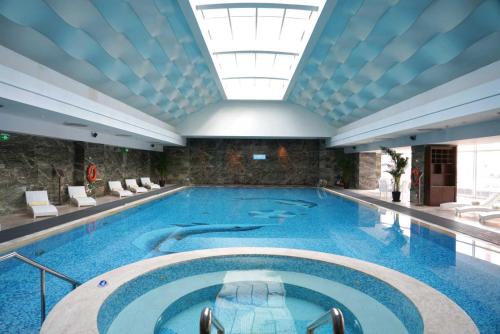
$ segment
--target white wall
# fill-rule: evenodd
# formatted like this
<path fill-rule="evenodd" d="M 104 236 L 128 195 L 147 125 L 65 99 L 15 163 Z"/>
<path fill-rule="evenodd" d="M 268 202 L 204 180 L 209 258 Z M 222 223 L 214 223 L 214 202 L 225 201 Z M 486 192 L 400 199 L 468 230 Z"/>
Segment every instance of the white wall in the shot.
<path fill-rule="evenodd" d="M 178 124 L 177 129 L 183 136 L 192 137 L 251 138 L 325 138 L 330 137 L 334 134 L 334 130 L 322 117 L 299 106 L 287 102 L 277 101 L 224 101 L 207 107 L 201 111 L 189 115 Z"/>

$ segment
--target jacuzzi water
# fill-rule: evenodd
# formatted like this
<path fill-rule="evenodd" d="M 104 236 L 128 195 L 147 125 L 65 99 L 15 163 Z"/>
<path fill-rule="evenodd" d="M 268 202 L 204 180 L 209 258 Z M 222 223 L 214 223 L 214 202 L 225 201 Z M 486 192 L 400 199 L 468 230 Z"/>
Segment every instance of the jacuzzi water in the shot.
<path fill-rule="evenodd" d="M 280 256 L 247 255 L 217 257 L 192 260 L 168 266 L 145 274 L 128 282 L 108 297 L 99 312 L 98 321 L 99 332 L 108 334 L 139 333 L 172 334 L 181 333 L 192 334 L 199 333 L 199 320 L 201 311 L 206 307 L 211 307 L 215 315 L 224 327 L 226 334 L 251 334 L 306 333 L 307 325 L 333 307 L 339 308 L 344 314 L 346 333 L 357 334 L 381 333 L 402 334 L 415 334 L 423 332 L 423 324 L 417 309 L 405 296 L 384 282 L 355 270 L 325 262 Z M 330 326 L 322 326 L 315 333 L 331 333 Z"/>
<path fill-rule="evenodd" d="M 478 255 L 482 250 L 463 243 L 459 237 L 431 230 L 413 222 L 409 217 L 375 209 L 344 198 L 319 192 L 312 188 L 201 188 L 188 189 L 156 201 L 134 208 L 18 249 L 23 254 L 81 281 L 86 281 L 95 276 L 123 265 L 150 257 L 189 250 L 238 246 L 257 246 L 307 249 L 348 256 L 371 262 L 400 271 L 424 282 L 448 296 L 469 314 L 482 333 L 500 333 L 500 266 L 471 256 L 474 249 Z M 0 333 L 36 333 L 40 327 L 39 308 L 39 272 L 29 266 L 14 260 L 0 263 Z M 48 305 L 49 309 L 71 290 L 67 284 L 49 276 L 47 280 Z"/>

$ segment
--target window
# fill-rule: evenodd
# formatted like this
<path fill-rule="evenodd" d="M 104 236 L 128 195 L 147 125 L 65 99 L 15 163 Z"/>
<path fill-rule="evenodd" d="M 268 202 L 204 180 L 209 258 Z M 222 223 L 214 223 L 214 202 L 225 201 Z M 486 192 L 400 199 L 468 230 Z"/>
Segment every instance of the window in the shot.
<path fill-rule="evenodd" d="M 457 151 L 457 188 L 458 196 L 462 197 L 477 198 L 486 198 L 493 192 L 500 192 L 500 170 L 498 166 L 500 166 L 500 142 L 495 143 L 464 145 L 459 145 Z"/>
<path fill-rule="evenodd" d="M 253 99 L 264 100 L 282 100 L 315 26 L 324 4 L 325 0 L 298 1 L 294 0 L 280 0 L 266 1 L 260 0 L 251 2 L 231 1 L 189 0 L 226 95 L 227 99 L 249 100 Z"/>

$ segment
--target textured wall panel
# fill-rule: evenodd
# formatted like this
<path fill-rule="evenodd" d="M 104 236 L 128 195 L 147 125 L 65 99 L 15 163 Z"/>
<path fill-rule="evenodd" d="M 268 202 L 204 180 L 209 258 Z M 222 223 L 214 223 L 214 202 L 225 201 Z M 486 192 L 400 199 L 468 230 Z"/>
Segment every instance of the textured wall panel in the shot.
<path fill-rule="evenodd" d="M 336 5 L 314 49 L 301 72 L 297 74 L 295 84 L 289 96 L 289 101 L 299 104 L 326 117 L 333 126 L 341 126 L 397 103 L 500 59 L 500 2 L 496 0 L 477 1 L 471 0 L 445 0 L 437 1 L 425 0 L 377 1 L 339 0 Z"/>
<path fill-rule="evenodd" d="M 176 0 L 96 0 L 92 1 L 82 0 L 29 0 L 25 1 L 1 0 L 0 5 L 0 43 L 32 59 L 71 77 L 162 120 L 174 122 L 179 117 L 198 110 L 206 105 L 220 100 L 220 92 L 199 49 Z"/>

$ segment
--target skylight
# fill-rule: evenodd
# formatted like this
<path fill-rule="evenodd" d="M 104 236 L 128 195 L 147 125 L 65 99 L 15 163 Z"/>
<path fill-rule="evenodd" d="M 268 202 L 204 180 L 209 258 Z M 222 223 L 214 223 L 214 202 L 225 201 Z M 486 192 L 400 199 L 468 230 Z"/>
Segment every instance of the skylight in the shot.
<path fill-rule="evenodd" d="M 241 100 L 282 100 L 307 44 L 326 0 L 311 0 L 307 1 L 279 0 L 268 1 L 262 0 L 250 2 L 234 1 L 190 0 L 191 5 L 227 98 Z"/>

